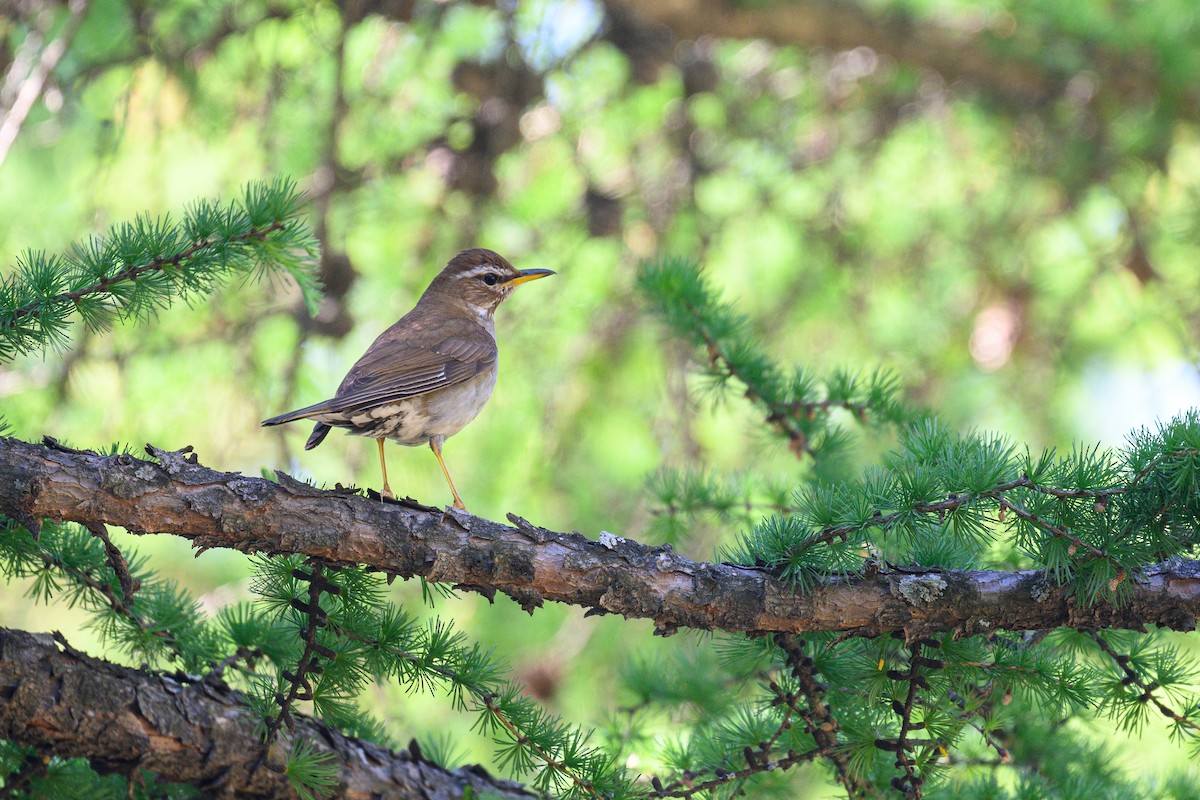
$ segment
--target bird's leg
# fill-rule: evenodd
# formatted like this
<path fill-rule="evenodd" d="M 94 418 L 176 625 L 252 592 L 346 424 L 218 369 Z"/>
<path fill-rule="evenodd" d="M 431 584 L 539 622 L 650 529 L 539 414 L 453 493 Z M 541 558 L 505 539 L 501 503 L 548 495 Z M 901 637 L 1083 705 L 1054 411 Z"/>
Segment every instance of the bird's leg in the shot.
<path fill-rule="evenodd" d="M 429 444 L 440 465 L 446 480 L 452 492 L 454 499 L 454 506 L 459 509 L 465 511 L 466 508 L 457 492 L 452 479 L 444 461 L 441 450 L 442 448 L 443 437 L 437 436 L 431 438 Z"/>
<path fill-rule="evenodd" d="M 384 498 L 393 499 L 394 497 L 388 482 L 385 457 L 384 452 L 384 438 L 380 438 L 375 441 L 377 441 L 379 457 L 381 465 L 383 484 L 381 495 Z"/>

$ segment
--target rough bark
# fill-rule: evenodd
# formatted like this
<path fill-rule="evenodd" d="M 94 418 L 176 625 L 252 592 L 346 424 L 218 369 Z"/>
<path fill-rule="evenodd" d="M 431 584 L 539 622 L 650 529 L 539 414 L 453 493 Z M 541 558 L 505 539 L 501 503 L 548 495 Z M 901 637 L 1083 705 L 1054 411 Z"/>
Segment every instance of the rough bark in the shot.
<path fill-rule="evenodd" d="M 87 759 L 99 773 L 136 776 L 139 770 L 150 770 L 166 782 L 190 784 L 207 797 L 294 798 L 282 766 L 281 742 L 260 763 L 254 716 L 235 693 L 219 682 L 139 671 L 92 658 L 73 650 L 50 635 L 0 629 L 0 737 L 34 747 L 44 756 Z M 316 751 L 334 754 L 339 777 L 335 796 L 346 798 L 418 798 L 424 800 L 478 797 L 531 798 L 518 784 L 492 778 L 477 766 L 448 771 L 423 759 L 416 748 L 398 753 L 344 735 L 298 714 L 293 735 L 309 741 Z"/>
<path fill-rule="evenodd" d="M 486 594 L 506 593 L 530 612 L 547 600 L 656 622 L 659 634 L 686 627 L 744 633 L 838 631 L 868 636 L 900 631 L 911 637 L 950 631 L 967 636 L 1001 629 L 1024 630 L 1061 626 L 1139 628 L 1150 624 L 1191 631 L 1200 612 L 1200 564 L 1190 560 L 1152 566 L 1136 577 L 1129 604 L 1118 608 L 1105 603 L 1085 607 L 1075 599 L 1072 585 L 1056 586 L 1039 571 L 891 570 L 860 578 L 834 581 L 805 593 L 761 568 L 688 560 L 666 547 L 652 547 L 607 534 L 595 542 L 579 534 L 547 531 L 510 514 L 515 527 L 457 512 L 367 498 L 344 491 L 323 491 L 280 474 L 281 483 L 208 469 L 191 456 L 148 448 L 158 461 L 94 454 L 0 437 L 0 511 L 33 528 L 41 518 L 121 526 L 135 533 L 162 532 L 186 537 L 200 548 L 224 547 L 247 551 L 302 553 L 334 562 L 364 564 L 407 578 L 418 576 Z"/>

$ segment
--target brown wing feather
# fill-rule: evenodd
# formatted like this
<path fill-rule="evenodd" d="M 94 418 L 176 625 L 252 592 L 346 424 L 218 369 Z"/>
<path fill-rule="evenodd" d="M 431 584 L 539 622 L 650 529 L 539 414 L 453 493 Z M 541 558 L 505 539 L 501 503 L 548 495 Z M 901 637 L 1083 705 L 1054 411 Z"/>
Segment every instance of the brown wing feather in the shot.
<path fill-rule="evenodd" d="M 349 371 L 334 397 L 328 401 L 327 410 L 334 413 L 347 413 L 382 405 L 434 391 L 463 382 L 492 367 L 497 357 L 495 341 L 489 332 L 470 320 L 443 320 L 439 332 L 444 335 L 432 348 L 412 344 L 413 325 L 404 325 L 410 320 L 406 317 L 383 333 Z"/>

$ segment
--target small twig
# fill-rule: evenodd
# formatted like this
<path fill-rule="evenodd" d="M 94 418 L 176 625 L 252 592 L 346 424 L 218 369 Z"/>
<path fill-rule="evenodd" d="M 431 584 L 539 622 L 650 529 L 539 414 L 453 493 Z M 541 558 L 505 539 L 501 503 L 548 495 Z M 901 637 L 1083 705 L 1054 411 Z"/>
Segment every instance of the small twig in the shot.
<path fill-rule="evenodd" d="M 127 606 L 132 604 L 134 594 L 140 587 L 141 582 L 131 576 L 128 563 L 119 549 L 114 545 L 109 537 L 106 526 L 99 524 L 89 524 L 84 526 L 98 539 L 102 542 L 105 550 L 107 562 L 117 576 L 122 592 L 123 601 Z"/>
<path fill-rule="evenodd" d="M 204 675 L 204 680 L 217 681 L 223 681 L 225 672 L 240 662 L 246 662 L 246 670 L 252 672 L 256 661 L 264 656 L 264 651 L 258 648 L 248 648 L 240 645 L 235 652 L 213 665 L 211 671 Z"/>
<path fill-rule="evenodd" d="M 792 674 L 796 678 L 808 708 L 798 708 L 797 712 L 804 721 L 806 730 L 833 764 L 839 781 L 845 789 L 849 798 L 860 798 L 876 795 L 874 788 L 851 769 L 847 756 L 840 746 L 837 733 L 839 726 L 824 698 L 826 687 L 817 679 L 813 660 L 804 653 L 804 640 L 793 634 L 780 634 L 775 637 L 776 643 L 784 652 Z"/>
<path fill-rule="evenodd" d="M 308 624 L 300 630 L 305 647 L 294 672 L 283 670 L 282 675 L 289 684 L 288 694 L 277 693 L 275 699 L 280 712 L 267 721 L 263 741 L 264 755 L 282 726 L 295 727 L 291 709 L 297 701 L 311 701 L 314 694 L 309 676 L 322 672 L 318 658 L 332 660 L 337 654 L 317 641 L 319 630 L 328 624 L 328 616 L 320 604 L 321 593 L 339 594 L 341 589 L 324 578 L 325 565 L 317 559 L 308 559 L 309 573 L 299 569 L 293 571 L 293 576 L 309 583 L 307 602 L 294 597 L 291 604 L 293 608 L 308 616 Z"/>
<path fill-rule="evenodd" d="M 947 693 L 949 698 L 961 711 L 958 718 L 978 732 L 984 740 L 986 745 L 996 751 L 998 758 L 997 764 L 1005 764 L 1013 762 L 1009 750 L 988 731 L 981 723 L 976 721 L 973 717 L 986 718 L 984 710 L 990 708 L 986 704 L 981 708 L 970 712 L 966 711 L 966 704 L 964 700 L 957 692 L 951 690 Z M 917 701 L 922 707 L 928 709 L 936 705 L 924 697 L 919 695 Z M 952 762 L 956 761 L 955 755 L 947 751 L 943 755 Z M 963 763 L 960 758 L 957 763 Z"/>
<path fill-rule="evenodd" d="M 36 100 L 40 97 L 50 75 L 66 52 L 88 8 L 89 0 L 73 0 L 68 4 L 69 16 L 58 37 L 45 46 L 37 62 L 16 91 L 10 107 L 0 110 L 0 165 L 4 162 Z M 23 62 L 19 59 L 15 59 L 5 81 L 6 88 L 15 82 L 16 76 L 14 72 Z"/>
<path fill-rule="evenodd" d="M 708 780 L 682 788 L 672 788 L 681 785 L 679 781 L 654 792 L 651 797 L 670 797 L 689 798 L 702 792 L 706 792 L 736 781 L 742 781 L 757 774 L 779 770 L 786 770 L 797 765 L 832 755 L 832 749 L 819 747 L 800 753 L 789 751 L 784 757 L 755 764 L 736 771 L 725 771 Z"/>
<path fill-rule="evenodd" d="M 789 448 L 799 460 L 813 453 L 808 437 L 795 423 L 792 409 L 776 407 L 763 401 L 768 411 L 765 421 L 788 440 Z M 746 386 L 744 394 L 752 403 L 763 400 L 752 388 L 752 384 L 722 349 L 720 344 L 707 328 L 701 323 L 699 327 L 701 336 L 706 344 L 710 367 L 724 373 L 725 377 L 737 379 Z M 806 409 L 806 413 L 813 413 L 812 409 Z M 701 322 L 697 313 L 697 321 Z"/>
<path fill-rule="evenodd" d="M 772 758 L 771 751 L 780 737 L 792 728 L 792 716 L 803 713 L 798 705 L 798 697 L 793 693 L 784 691 L 773 679 L 768 687 L 775 696 L 771 706 L 783 705 L 785 710 L 772 735 L 762 742 L 755 748 L 745 747 L 744 756 L 747 766 L 738 771 L 714 770 L 715 778 L 695 784 L 696 773 L 689 773 L 665 786 L 659 780 L 654 782 L 655 791 L 653 797 L 679 797 L 686 798 L 731 782 L 743 781 L 757 774 L 779 770 L 783 770 L 826 754 L 821 747 L 800 754 L 791 749 L 783 756 Z"/>
<path fill-rule="evenodd" d="M 607 795 L 603 794 L 591 783 L 543 748 L 530 741 L 494 701 L 496 696 L 492 694 L 484 694 L 481 698 L 487 711 L 493 715 L 508 732 L 515 742 L 527 747 L 547 766 L 565 777 L 596 800 L 608 800 Z"/>
<path fill-rule="evenodd" d="M 91 589 L 104 597 L 110 607 L 119 614 L 131 620 L 143 630 L 150 630 L 147 622 L 143 619 L 120 597 L 114 592 L 108 582 L 97 578 L 88 570 L 77 568 L 63 562 L 58 556 L 43 548 L 39 552 L 39 556 L 44 566 L 48 568 L 56 568 L 60 570 L 68 577 Z"/>
<path fill-rule="evenodd" d="M 928 774 L 918 768 L 917 762 L 910 753 L 919 747 L 932 749 L 948 756 L 945 739 L 933 737 L 918 739 L 911 737 L 913 732 L 927 729 L 926 723 L 913 721 L 913 712 L 917 705 L 928 707 L 928 703 L 923 700 L 920 691 L 931 692 L 931 686 L 923 671 L 943 669 L 947 664 L 943 660 L 925 655 L 923 649 L 938 650 L 942 644 L 936 640 L 927 638 L 905 645 L 909 655 L 907 670 L 890 670 L 885 674 L 890 681 L 907 682 L 907 690 L 903 701 L 893 697 L 891 704 L 892 711 L 900 719 L 900 726 L 896 736 L 875 739 L 875 748 L 895 754 L 895 766 L 904 773 L 892 779 L 891 786 L 910 800 L 920 800 Z M 968 724 L 973 724 L 966 712 L 963 699 L 952 694 L 951 698 L 964 713 L 959 716 Z M 987 733 L 977 727 L 987 740 Z M 901 638 L 899 634 L 892 634 L 897 638 Z"/>
<path fill-rule="evenodd" d="M 1151 683 L 1144 680 L 1141 676 L 1130 664 L 1130 657 L 1117 651 L 1108 641 L 1095 631 L 1087 631 L 1088 635 L 1125 675 L 1124 682 L 1137 686 L 1143 692 L 1138 699 L 1143 703 L 1149 702 L 1154 704 L 1161 714 L 1174 721 L 1177 725 L 1188 728 L 1200 736 L 1200 723 L 1176 711 L 1162 702 L 1154 692 L 1160 686 L 1155 682 Z"/>
<path fill-rule="evenodd" d="M 908 685 L 904 703 L 893 700 L 893 710 L 900 719 L 900 728 L 895 738 L 878 739 L 875 746 L 894 751 L 896 767 L 904 771 L 904 776 L 892 779 L 893 787 L 904 793 L 905 797 L 917 800 L 923 796 L 924 775 L 919 773 L 909 752 L 916 744 L 908 738 L 911 732 L 923 728 L 924 723 L 915 723 L 912 718 L 919 689 L 929 687 L 919 668 L 921 643 L 911 646 L 908 672 L 893 670 L 888 671 L 888 679 L 906 681 Z"/>
<path fill-rule="evenodd" d="M 337 625 L 330 625 L 330 630 L 337 634 L 373 647 L 379 647 L 397 657 L 414 663 L 459 685 L 481 702 L 483 706 L 508 732 L 515 742 L 527 747 L 550 768 L 557 772 L 598 800 L 605 798 L 592 784 L 548 752 L 532 743 L 529 739 L 495 702 L 496 694 L 476 684 L 469 683 L 455 670 L 429 663 L 422 657 L 392 645 L 388 645 L 370 637 L 364 637 Z"/>
<path fill-rule="evenodd" d="M 1182 456 L 1193 456 L 1200 455 L 1200 450 L 1194 449 L 1189 450 L 1171 451 L 1161 454 L 1153 459 L 1134 476 L 1129 485 L 1129 489 L 1133 488 L 1156 467 L 1165 460 Z"/>
<path fill-rule="evenodd" d="M 1010 509 L 1019 516 L 1053 534 L 1066 539 L 1078 548 L 1086 549 L 1093 557 L 1108 558 L 1107 552 L 1082 541 L 1068 532 L 1042 520 L 1035 515 L 1013 504 L 1005 497 L 1006 493 L 1020 488 L 1062 499 L 1104 499 L 1127 492 L 1130 488 L 1118 488 L 1097 490 L 1077 489 L 1065 489 L 1037 484 L 1025 475 L 1018 478 L 1003 482 L 984 492 L 975 494 L 950 493 L 946 499 L 935 502 L 916 504 L 911 510 L 897 511 L 886 514 L 879 514 L 864 524 L 846 524 L 831 526 L 816 531 L 792 548 L 792 552 L 800 552 L 820 544 L 828 544 L 840 538 L 845 539 L 857 531 L 871 527 L 887 529 L 902 517 L 912 512 L 933 515 L 943 518 L 947 515 L 979 500 L 997 500 L 1001 509 Z"/>
<path fill-rule="evenodd" d="M 1028 522 L 1058 538 L 1066 540 L 1071 546 L 1067 555 L 1073 555 L 1079 549 L 1087 550 L 1094 558 L 1109 559 L 1107 551 L 1085 542 L 1065 529 L 1054 525 L 1042 519 L 1035 514 L 1013 503 L 1004 497 L 998 498 L 1001 509 L 1010 510 L 1020 518 Z"/>
<path fill-rule="evenodd" d="M 1010 751 L 979 723 L 964 716 L 964 721 L 979 733 L 984 742 L 997 753 L 998 764 L 1011 764 L 1013 761 Z"/>

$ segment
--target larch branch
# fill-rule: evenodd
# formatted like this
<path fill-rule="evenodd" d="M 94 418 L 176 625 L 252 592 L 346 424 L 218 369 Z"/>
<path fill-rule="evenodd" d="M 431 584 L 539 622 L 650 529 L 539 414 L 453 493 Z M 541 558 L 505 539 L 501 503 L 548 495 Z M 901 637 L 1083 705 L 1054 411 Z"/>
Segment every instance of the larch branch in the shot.
<path fill-rule="evenodd" d="M 206 468 L 192 455 L 148 447 L 156 462 L 125 455 L 107 456 L 0 437 L 0 511 L 35 531 L 42 518 L 96 525 L 118 525 L 134 533 L 165 533 L 189 538 L 198 548 L 232 548 L 247 552 L 299 553 L 334 563 L 361 564 L 406 578 L 419 577 L 492 596 L 506 593 L 530 613 L 546 601 L 578 605 L 593 614 L 608 613 L 655 621 L 657 633 L 667 635 L 682 627 L 743 633 L 838 631 L 862 637 L 901 632 L 910 639 L 949 631 L 961 635 L 1058 627 L 1141 629 L 1149 625 L 1192 631 L 1200 611 L 1200 561 L 1178 559 L 1148 567 L 1135 576 L 1128 601 L 1119 607 L 1103 602 L 1086 606 L 1070 583 L 1059 585 L 1040 570 L 1002 571 L 891 568 L 869 576 L 831 579 L 807 593 L 765 567 L 693 561 L 665 548 L 609 536 L 599 543 L 576 533 L 552 532 L 510 514 L 511 526 L 462 513 L 369 499 L 347 491 L 323 491 L 280 474 L 280 483 Z"/>
<path fill-rule="evenodd" d="M 42 757 L 85 758 L 99 773 L 135 776 L 148 769 L 165 782 L 191 784 L 203 797 L 290 798 L 295 796 L 282 767 L 288 742 L 278 741 L 259 767 L 261 749 L 256 730 L 258 719 L 239 695 L 211 676 L 199 681 L 181 675 L 153 674 L 95 659 L 71 649 L 61 637 L 0 629 L 0 737 L 34 747 Z M 334 755 L 338 798 L 428 798 L 495 797 L 526 800 L 534 796 L 515 783 L 493 778 L 476 766 L 447 770 L 424 759 L 416 747 L 397 753 L 364 741 L 347 737 L 311 718 L 296 714 L 290 736 L 305 739 L 318 752 Z"/>

